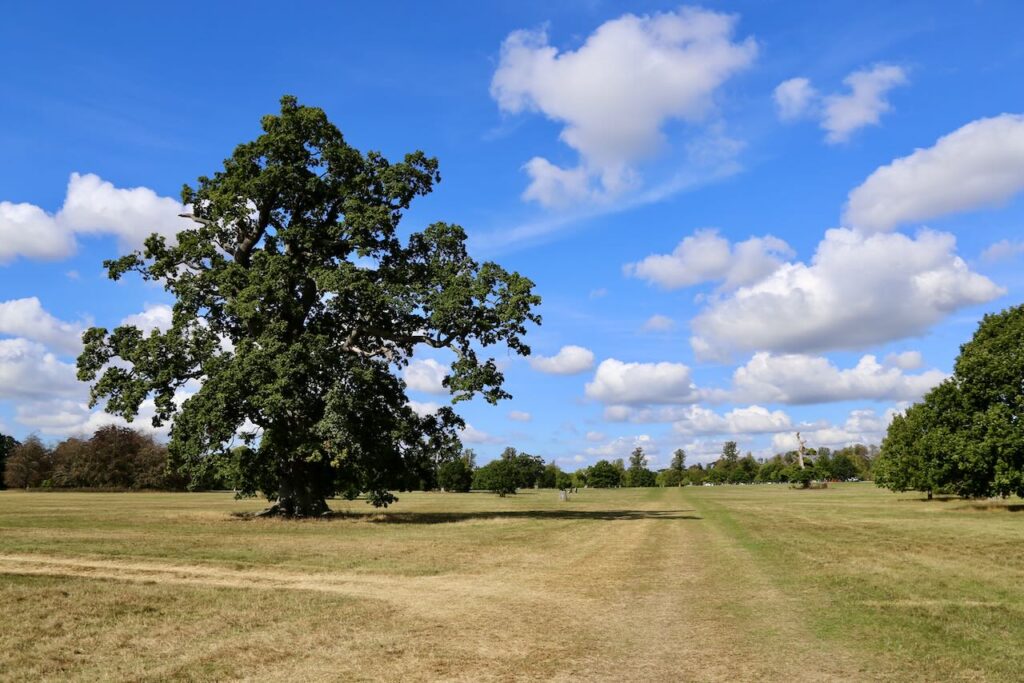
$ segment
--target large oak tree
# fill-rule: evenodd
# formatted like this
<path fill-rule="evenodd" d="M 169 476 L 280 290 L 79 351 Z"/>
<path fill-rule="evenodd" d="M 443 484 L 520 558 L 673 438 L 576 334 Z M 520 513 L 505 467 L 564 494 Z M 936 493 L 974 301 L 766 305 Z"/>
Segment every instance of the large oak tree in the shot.
<path fill-rule="evenodd" d="M 292 516 L 313 516 L 327 511 L 327 496 L 364 491 L 375 505 L 386 505 L 427 466 L 438 451 L 459 449 L 458 430 L 464 423 L 449 406 L 424 417 L 410 409 L 400 372 L 417 348 L 450 349 L 454 358 L 444 383 L 456 403 L 480 394 L 492 404 L 508 396 L 495 360 L 481 357 L 482 348 L 498 344 L 526 356 L 525 324 L 540 322 L 532 281 L 491 262 L 479 263 L 468 255 L 461 227 L 439 222 L 403 238 L 398 227 L 413 198 L 427 194 L 440 179 L 436 160 L 416 151 L 394 164 L 375 151 L 364 154 L 349 145 L 323 111 L 284 97 L 279 114 L 262 118 L 263 135 L 236 148 L 221 170 L 182 191 L 193 225 L 171 241 L 151 234 L 142 251 L 104 263 L 114 281 L 132 272 L 162 284 L 175 299 L 170 329 L 146 331 L 130 326 L 88 329 L 78 364 L 80 379 L 92 382 L 92 404 L 105 401 L 107 411 L 133 419 L 146 398 L 155 400 L 155 426 L 173 420 L 169 449 L 175 466 L 200 476 L 240 438 L 248 444 L 239 463 L 243 493 L 261 492 L 276 502 L 269 511 Z M 200 388 L 180 405 L 176 397 L 187 384 Z"/>

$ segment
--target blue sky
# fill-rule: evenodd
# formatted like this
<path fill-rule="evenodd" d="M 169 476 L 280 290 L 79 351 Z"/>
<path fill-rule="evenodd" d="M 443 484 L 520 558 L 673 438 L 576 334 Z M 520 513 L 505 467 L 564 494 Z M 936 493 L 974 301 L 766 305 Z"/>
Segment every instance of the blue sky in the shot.
<path fill-rule="evenodd" d="M 395 157 L 418 148 L 440 159 L 443 181 L 433 195 L 416 203 L 404 222 L 409 231 L 441 219 L 465 226 L 474 253 L 532 277 L 543 297 L 544 324 L 528 335 L 535 356 L 526 360 L 496 349 L 514 399 L 497 406 L 459 404 L 471 427 L 463 437 L 486 461 L 511 444 L 571 468 L 645 445 L 656 467 L 681 445 L 694 461 L 712 461 L 726 438 L 761 456 L 789 446 L 800 429 L 814 446 L 879 441 L 891 414 L 941 380 L 983 314 L 1020 303 L 1024 174 L 1024 42 L 1018 37 L 1024 9 L 1014 2 L 717 2 L 694 5 L 589 2 L 419 3 L 325 8 L 322 3 L 175 3 L 173 10 L 147 3 L 8 7 L 0 33 L 0 290 L 0 432 L 56 439 L 101 425 L 110 417 L 87 409 L 71 368 L 82 326 L 161 321 L 170 302 L 158 287 L 107 281 L 100 262 L 136 245 L 152 230 L 173 232 L 180 186 L 215 170 L 235 145 L 259 134 L 258 121 L 286 92 L 325 109 L 353 145 Z M 446 358 L 423 354 L 409 370 L 410 398 L 421 411 L 446 400 L 435 388 Z"/>

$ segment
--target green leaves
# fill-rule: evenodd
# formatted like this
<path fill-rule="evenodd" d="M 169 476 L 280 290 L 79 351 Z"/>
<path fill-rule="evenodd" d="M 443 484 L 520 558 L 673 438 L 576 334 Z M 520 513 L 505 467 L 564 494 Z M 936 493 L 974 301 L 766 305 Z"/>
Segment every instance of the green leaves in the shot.
<path fill-rule="evenodd" d="M 404 487 L 431 449 L 453 448 L 461 422 L 450 409 L 422 418 L 408 408 L 404 384 L 394 375 L 420 347 L 449 350 L 455 355 L 446 384 L 457 403 L 479 394 L 492 403 L 508 397 L 494 359 L 480 357 L 484 348 L 498 344 L 527 356 L 526 324 L 540 324 L 532 281 L 490 262 L 479 264 L 467 254 L 465 232 L 458 226 L 438 222 L 402 241 L 397 230 L 403 213 L 415 197 L 429 193 L 439 178 L 437 161 L 417 151 L 394 164 L 375 151 L 364 155 L 348 145 L 323 112 L 285 96 L 279 114 L 262 118 L 263 135 L 236 148 L 221 170 L 182 190 L 194 224 L 170 242 L 153 234 L 141 252 L 106 262 L 112 280 L 133 273 L 160 283 L 175 300 L 172 328 L 147 335 L 131 326 L 87 331 L 78 376 L 93 383 L 92 402 L 105 401 L 109 411 L 134 418 L 146 397 L 156 398 L 157 424 L 174 418 L 170 451 L 183 469 L 205 466 L 206 457 L 228 451 L 240 430 L 257 435 L 240 466 L 248 489 L 260 489 L 270 497 L 295 496 L 288 506 L 301 514 L 301 500 L 359 488 L 378 504 L 389 503 L 388 487 Z M 178 408 L 174 395 L 191 379 L 202 386 Z"/>
<path fill-rule="evenodd" d="M 928 393 L 921 402 L 894 419 L 883 444 L 876 479 L 879 484 L 895 490 L 947 491 L 969 497 L 1024 495 L 1024 328 L 1024 307 L 1018 306 L 999 313 L 985 316 L 971 341 L 963 345 L 955 364 L 953 376 Z"/>

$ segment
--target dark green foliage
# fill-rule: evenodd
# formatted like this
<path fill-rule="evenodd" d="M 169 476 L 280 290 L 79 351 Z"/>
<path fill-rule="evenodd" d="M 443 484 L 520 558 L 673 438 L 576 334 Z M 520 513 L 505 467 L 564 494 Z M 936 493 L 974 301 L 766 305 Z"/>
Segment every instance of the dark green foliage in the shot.
<path fill-rule="evenodd" d="M 755 481 L 760 468 L 759 464 L 749 452 L 744 458 L 738 460 L 731 468 L 729 472 L 728 479 L 729 483 L 751 483 Z"/>
<path fill-rule="evenodd" d="M 787 468 L 786 479 L 795 487 L 804 488 L 808 488 L 816 476 L 812 468 L 801 468 L 797 465 L 791 465 Z"/>
<path fill-rule="evenodd" d="M 501 453 L 501 459 L 510 462 L 515 473 L 515 480 L 516 488 L 536 488 L 544 475 L 545 467 L 543 459 L 539 456 L 529 454 L 525 452 L 518 452 L 514 447 L 508 447 Z"/>
<path fill-rule="evenodd" d="M 686 454 L 683 448 L 679 448 L 674 451 L 672 460 L 669 468 L 680 473 L 685 472 L 685 466 Z"/>
<path fill-rule="evenodd" d="M 166 447 L 156 442 L 152 437 L 125 427 L 107 426 L 101 428 L 88 440 L 70 438 L 59 444 L 54 450 L 54 467 L 51 484 L 56 487 L 83 488 L 144 489 L 183 489 L 185 481 L 167 470 L 168 458 Z"/>
<path fill-rule="evenodd" d="M 398 223 L 414 198 L 429 193 L 439 178 L 437 161 L 417 151 L 398 163 L 350 147 L 323 111 L 284 97 L 279 115 L 264 116 L 259 138 L 238 146 L 221 170 L 182 191 L 183 202 L 191 206 L 195 225 L 170 242 L 155 234 L 146 241 L 144 251 L 105 263 L 112 280 L 133 272 L 162 285 L 175 299 L 171 329 L 146 333 L 132 326 L 87 330 L 78 366 L 80 380 L 92 382 L 92 404 L 105 399 L 107 411 L 132 419 L 147 396 L 156 400 L 155 426 L 174 420 L 169 447 L 173 464 L 186 474 L 201 473 L 226 452 L 239 432 L 249 448 L 237 464 L 240 492 L 278 500 L 272 511 L 305 517 L 326 511 L 326 496 L 365 490 L 371 503 L 384 506 L 395 499 L 389 490 L 418 487 L 435 472 L 441 454 L 458 450 L 461 420 L 449 406 L 422 418 L 409 407 L 404 383 L 395 373 L 420 345 L 449 350 L 455 357 L 444 383 L 457 403 L 479 394 L 492 404 L 508 396 L 495 361 L 477 356 L 481 349 L 498 343 L 523 356 L 530 352 L 522 339 L 527 322 L 540 323 L 531 281 L 492 262 L 478 263 L 467 254 L 465 232 L 456 225 L 436 223 L 402 240 Z M 192 379 L 203 384 L 179 409 L 174 393 Z"/>
<path fill-rule="evenodd" d="M 455 492 L 468 492 L 472 486 L 473 480 L 473 472 L 464 458 L 458 458 L 443 463 L 439 466 L 437 479 L 439 487 L 446 491 Z"/>
<path fill-rule="evenodd" d="M 54 458 L 53 451 L 44 444 L 36 435 L 29 437 L 22 443 L 13 448 L 7 458 L 4 474 L 4 480 L 7 488 L 36 488 L 49 484 L 54 470 Z"/>
<path fill-rule="evenodd" d="M 630 457 L 630 468 L 625 472 L 624 485 L 630 487 L 652 487 L 657 485 L 656 475 L 646 467 L 647 458 L 642 448 L 638 446 L 633 451 Z"/>
<path fill-rule="evenodd" d="M 562 490 L 566 490 L 572 488 L 576 485 L 573 475 L 562 471 L 558 470 L 555 481 L 555 488 Z"/>
<path fill-rule="evenodd" d="M 831 479 L 841 481 L 845 481 L 854 478 L 859 477 L 860 473 L 854 460 L 848 452 L 840 451 L 835 454 L 831 459 L 830 470 Z"/>
<path fill-rule="evenodd" d="M 499 458 L 477 469 L 474 474 L 472 488 L 474 489 L 492 491 L 502 497 L 516 493 L 517 487 L 517 470 L 515 461 L 511 459 Z"/>
<path fill-rule="evenodd" d="M 657 476 L 657 484 L 664 487 L 681 486 L 684 482 L 685 475 L 683 470 L 672 468 L 671 467 L 667 469 L 659 472 Z"/>
<path fill-rule="evenodd" d="M 913 489 L 929 492 L 946 491 L 965 497 L 1024 495 L 1024 325 L 1024 305 L 985 316 L 971 341 L 963 345 L 954 367 L 953 376 L 928 393 L 923 400 L 892 421 L 875 468 L 876 484 L 898 491 Z"/>
<path fill-rule="evenodd" d="M 592 466 L 588 468 L 586 479 L 586 486 L 594 488 L 612 488 L 622 486 L 623 473 L 613 464 L 605 460 L 600 460 Z"/>
<path fill-rule="evenodd" d="M 5 489 L 4 475 L 7 458 L 16 447 L 21 444 L 11 436 L 0 433 L 0 490 Z"/>

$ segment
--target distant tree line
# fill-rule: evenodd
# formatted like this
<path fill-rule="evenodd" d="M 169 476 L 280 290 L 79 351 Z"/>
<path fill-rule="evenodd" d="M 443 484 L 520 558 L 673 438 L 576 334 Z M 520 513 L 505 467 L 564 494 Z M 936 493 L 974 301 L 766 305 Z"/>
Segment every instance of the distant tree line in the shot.
<path fill-rule="evenodd" d="M 641 487 L 778 482 L 803 483 L 813 480 L 870 479 L 878 447 L 857 445 L 834 451 L 824 447 L 804 451 L 804 468 L 799 468 L 797 452 L 780 453 L 765 461 L 756 460 L 750 452 L 740 458 L 736 441 L 725 442 L 720 458 L 708 465 L 686 465 L 686 452 L 681 448 L 674 451 L 669 467 L 655 471 L 649 468 L 649 460 L 641 446 L 633 450 L 627 465 L 622 459 L 604 460 L 570 473 L 536 455 L 507 446 L 497 459 L 478 467 L 473 449 L 443 451 L 406 481 L 403 490 L 441 490 L 451 492 L 490 491 L 504 497 L 522 489 L 591 487 L 596 488 Z M 256 452 L 243 445 L 222 456 L 210 458 L 201 469 L 192 463 L 184 475 L 169 457 L 167 447 L 149 435 L 126 427 L 106 426 L 96 431 L 91 438 L 69 438 L 51 447 L 33 435 L 22 443 L 0 433 L 0 481 L 10 488 L 58 488 L 132 490 L 239 490 Z M 361 492 L 353 490 L 345 494 L 352 499 Z"/>
<path fill-rule="evenodd" d="M 576 485 L 597 488 L 701 485 L 705 483 L 716 484 L 788 483 L 804 485 L 811 481 L 846 481 L 856 479 L 871 480 L 873 464 L 879 452 L 878 446 L 857 444 L 834 451 L 826 447 L 806 449 L 804 453 L 804 467 L 800 468 L 797 450 L 777 454 L 766 460 L 757 460 L 750 452 L 740 458 L 736 441 L 726 441 L 719 459 L 706 466 L 699 463 L 686 467 L 686 452 L 680 448 L 674 452 L 669 467 L 656 471 L 647 470 L 647 459 L 641 447 L 636 448 L 630 457 L 629 468 L 622 459 L 600 461 L 589 467 L 578 470 L 572 476 Z"/>
<path fill-rule="evenodd" d="M 52 447 L 43 443 L 37 436 L 30 436 L 22 444 L 3 436 L 9 449 L 5 448 L 3 479 L 6 488 L 91 488 L 114 489 L 183 489 L 190 483 L 168 469 L 167 448 L 152 437 L 128 428 L 113 426 L 99 428 L 90 439 L 69 438 Z"/>

